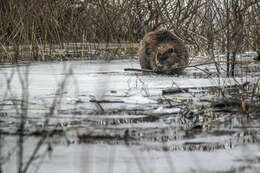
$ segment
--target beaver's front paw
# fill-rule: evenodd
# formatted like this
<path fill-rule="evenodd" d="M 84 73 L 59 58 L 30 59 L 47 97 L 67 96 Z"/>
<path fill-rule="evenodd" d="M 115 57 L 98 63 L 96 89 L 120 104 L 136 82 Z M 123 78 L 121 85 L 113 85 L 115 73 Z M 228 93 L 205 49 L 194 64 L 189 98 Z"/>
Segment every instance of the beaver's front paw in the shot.
<path fill-rule="evenodd" d="M 182 72 L 184 68 L 182 68 L 184 67 L 180 65 L 182 64 L 177 64 L 179 63 L 172 65 L 170 69 L 171 73 L 176 74 L 178 74 Z"/>
<path fill-rule="evenodd" d="M 159 72 L 163 71 L 163 65 L 161 64 L 157 64 L 155 68 L 154 67 L 154 71 Z"/>

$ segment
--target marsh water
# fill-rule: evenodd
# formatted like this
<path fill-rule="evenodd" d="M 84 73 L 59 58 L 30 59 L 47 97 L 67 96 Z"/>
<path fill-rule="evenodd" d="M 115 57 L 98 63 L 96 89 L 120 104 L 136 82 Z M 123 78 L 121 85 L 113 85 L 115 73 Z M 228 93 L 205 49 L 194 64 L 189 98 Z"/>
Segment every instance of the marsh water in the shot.
<path fill-rule="evenodd" d="M 19 159 L 17 152 L 21 146 L 18 142 L 22 114 L 24 118 L 24 140 L 22 146 L 24 154 L 22 165 L 26 166 L 37 146 L 39 147 L 29 167 L 27 172 L 54 173 L 62 173 L 67 172 L 74 173 L 135 172 L 228 172 L 256 172 L 260 169 L 259 120 L 256 115 L 251 116 L 240 111 L 238 106 L 212 108 L 212 101 L 218 99 L 221 95 L 220 89 L 224 89 L 228 96 L 234 97 L 239 94 L 238 86 L 248 83 L 248 87 L 256 81 L 259 74 L 259 64 L 248 55 L 241 55 L 246 63 L 237 66 L 239 71 L 233 79 L 217 74 L 215 64 L 202 65 L 198 67 L 188 67 L 182 75 L 165 75 L 128 71 L 124 71 L 125 68 L 140 68 L 138 60 L 88 61 L 78 61 L 33 63 L 16 66 L 8 65 L 2 65 L 0 71 L 0 133 L 0 172 L 17 172 Z M 205 59 L 194 59 L 191 64 L 197 64 L 205 61 Z M 176 88 L 181 92 L 165 92 L 170 88 Z M 43 144 L 38 143 L 44 138 Z"/>

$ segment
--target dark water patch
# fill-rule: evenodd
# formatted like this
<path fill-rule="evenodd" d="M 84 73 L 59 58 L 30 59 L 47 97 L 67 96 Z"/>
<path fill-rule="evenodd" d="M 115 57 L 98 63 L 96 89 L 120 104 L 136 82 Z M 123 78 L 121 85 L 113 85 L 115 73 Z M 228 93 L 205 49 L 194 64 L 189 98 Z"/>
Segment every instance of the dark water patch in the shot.
<path fill-rule="evenodd" d="M 91 134 L 82 134 L 78 135 L 79 143 L 91 143 L 91 141 L 100 141 L 98 140 L 106 141 L 117 140 L 115 141 L 121 140 L 126 141 L 130 140 L 134 140 L 135 139 L 129 136 L 129 131 L 124 129 L 123 134 L 119 135 L 121 134 L 111 134 L 111 133 L 95 135 L 90 133 Z"/>
<path fill-rule="evenodd" d="M 208 152 L 215 151 L 223 149 L 230 149 L 231 147 L 224 144 L 214 143 L 205 143 L 193 144 L 195 143 L 188 144 L 190 143 L 186 143 L 182 145 L 162 146 L 164 147 L 151 148 L 158 151 L 189 151 L 187 152 L 201 151 Z"/>
<path fill-rule="evenodd" d="M 221 130 L 214 130 L 211 132 L 208 133 L 214 136 L 227 136 L 225 135 L 230 136 L 231 136 L 237 133 L 237 131 L 233 130 L 228 130 L 222 129 L 224 130 L 219 129 Z"/>
<path fill-rule="evenodd" d="M 93 119 L 85 119 L 84 122 L 90 121 L 91 122 L 93 123 L 91 124 L 95 124 L 99 126 L 115 125 L 130 124 L 134 124 L 148 122 L 154 122 L 158 120 L 159 118 L 160 117 L 150 116 L 142 116 L 144 117 L 126 118 L 105 118 L 101 120 L 95 119 L 97 120 Z"/>
<path fill-rule="evenodd" d="M 91 107 L 93 108 L 86 109 L 83 107 L 76 108 L 70 109 L 59 110 L 59 113 L 65 115 L 75 115 L 96 116 L 100 116 L 107 115 L 105 116 L 118 115 L 144 115 L 149 114 L 150 110 L 152 110 L 156 108 L 157 106 L 148 105 L 145 107 L 140 106 L 140 108 L 137 106 L 139 105 L 135 106 L 135 105 L 127 107 L 120 105 L 118 105 L 123 107 L 119 109 L 117 105 L 113 105 L 112 109 L 111 107 L 102 105 L 105 111 L 101 112 L 95 108 Z"/>
<path fill-rule="evenodd" d="M 14 132 L 10 131 L 8 131 L 0 130 L 0 134 L 2 135 L 13 136 L 30 136 L 41 137 L 45 136 L 62 135 L 62 137 L 65 133 L 64 130 L 60 129 L 48 130 L 44 130 L 28 131 L 19 131 L 19 129 Z"/>
<path fill-rule="evenodd" d="M 105 142 L 109 140 L 122 140 L 129 143 L 133 143 L 137 144 L 142 145 L 148 142 L 163 142 L 174 141 L 182 139 L 183 134 L 180 131 L 178 134 L 177 129 L 176 129 L 168 127 L 162 128 L 139 128 L 134 127 L 130 128 L 118 128 L 120 129 L 115 128 L 111 129 L 96 131 L 95 130 L 90 133 L 85 133 L 78 135 L 78 137 L 81 142 L 88 143 L 92 143 L 97 141 L 97 140 L 101 142 Z"/>

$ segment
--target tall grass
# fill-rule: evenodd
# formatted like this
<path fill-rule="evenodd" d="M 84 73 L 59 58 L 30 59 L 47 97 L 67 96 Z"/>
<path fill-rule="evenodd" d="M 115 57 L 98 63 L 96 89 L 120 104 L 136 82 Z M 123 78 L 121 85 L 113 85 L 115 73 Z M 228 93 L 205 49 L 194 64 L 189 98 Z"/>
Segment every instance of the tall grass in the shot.
<path fill-rule="evenodd" d="M 188 0 L 163 0 L 159 1 L 147 0 L 86 0 L 82 1 L 76 0 L 44 0 L 40 1 L 34 0 L 0 0 L 0 62 L 17 62 L 24 59 L 31 60 L 48 60 L 53 50 L 55 50 L 57 45 L 63 48 L 65 43 L 85 43 L 79 49 L 85 49 L 85 54 L 78 54 L 81 56 L 93 55 L 93 49 L 98 48 L 88 46 L 88 43 L 96 43 L 96 45 L 112 43 L 138 43 L 147 32 L 160 28 L 164 28 L 173 31 L 178 36 L 191 46 L 191 51 L 195 55 L 199 53 L 206 53 L 214 58 L 215 52 L 227 54 L 227 75 L 233 75 L 235 60 L 238 53 L 248 50 L 255 49 L 255 34 L 254 29 L 256 22 L 256 11 L 260 4 L 259 0 L 236 0 L 232 1 L 224 0 L 213 0 L 209 1 L 205 0 L 198 1 Z"/>

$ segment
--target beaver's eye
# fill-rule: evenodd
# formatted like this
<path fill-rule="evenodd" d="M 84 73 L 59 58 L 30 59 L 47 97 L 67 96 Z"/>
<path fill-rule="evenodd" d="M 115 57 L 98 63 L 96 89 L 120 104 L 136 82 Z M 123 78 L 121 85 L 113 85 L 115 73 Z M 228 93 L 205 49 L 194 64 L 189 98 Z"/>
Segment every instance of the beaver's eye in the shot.
<path fill-rule="evenodd" d="M 146 49 L 145 52 L 148 56 L 152 53 L 149 52 L 152 52 L 148 49 Z"/>
<path fill-rule="evenodd" d="M 166 60 L 167 58 L 167 56 L 163 55 L 159 56 L 158 55 L 158 59 L 162 61 Z"/>
<path fill-rule="evenodd" d="M 174 49 L 173 51 L 173 48 L 172 48 L 168 50 L 169 53 L 173 53 Z"/>

